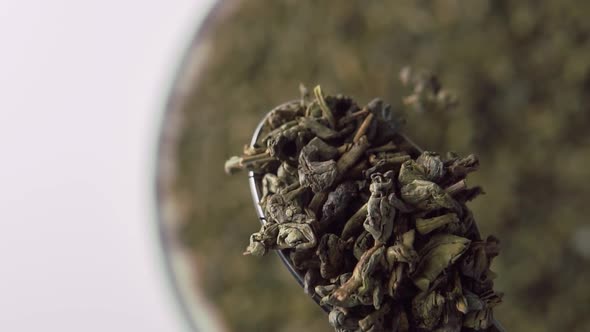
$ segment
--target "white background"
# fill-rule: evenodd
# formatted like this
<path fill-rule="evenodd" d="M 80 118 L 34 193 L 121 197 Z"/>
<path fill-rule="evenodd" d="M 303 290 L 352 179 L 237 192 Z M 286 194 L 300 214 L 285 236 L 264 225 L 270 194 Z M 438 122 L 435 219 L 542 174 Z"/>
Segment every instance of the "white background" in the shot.
<path fill-rule="evenodd" d="M 206 0 L 0 0 L 0 332 L 23 331 L 126 331 L 185 331 L 184 325 L 164 274 L 156 235 L 152 186 L 157 132 L 165 98 L 184 50 L 213 1 Z"/>

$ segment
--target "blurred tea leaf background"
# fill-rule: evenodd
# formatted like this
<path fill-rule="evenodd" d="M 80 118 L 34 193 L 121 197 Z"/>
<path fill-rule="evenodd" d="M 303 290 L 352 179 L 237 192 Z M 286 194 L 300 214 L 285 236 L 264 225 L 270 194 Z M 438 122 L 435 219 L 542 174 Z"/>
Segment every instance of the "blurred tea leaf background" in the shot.
<path fill-rule="evenodd" d="M 310 300 L 273 255 L 261 259 L 241 256 L 251 233 L 259 228 L 244 174 L 228 178 L 222 171 L 225 158 L 240 153 L 262 115 L 275 105 L 298 97 L 298 83 L 321 84 L 326 93 L 343 93 L 365 103 L 377 95 L 399 108 L 401 97 L 409 92 L 399 84 L 398 73 L 404 65 L 435 71 L 447 89 L 457 92 L 461 102 L 457 111 L 441 114 L 408 114 L 407 134 L 428 150 L 478 154 L 482 167 L 469 181 L 483 186 L 487 194 L 471 204 L 483 235 L 496 234 L 502 240 L 502 251 L 493 268 L 499 275 L 495 287 L 506 295 L 496 314 L 509 331 L 590 331 L 590 182 L 590 2 L 569 0 L 497 0 L 373 1 L 250 0 L 222 2 L 215 18 L 200 38 L 208 47 L 203 69 L 181 109 L 182 126 L 177 143 L 173 195 L 182 211 L 179 235 L 198 265 L 200 286 L 230 331 L 332 331 L 322 311 Z"/>

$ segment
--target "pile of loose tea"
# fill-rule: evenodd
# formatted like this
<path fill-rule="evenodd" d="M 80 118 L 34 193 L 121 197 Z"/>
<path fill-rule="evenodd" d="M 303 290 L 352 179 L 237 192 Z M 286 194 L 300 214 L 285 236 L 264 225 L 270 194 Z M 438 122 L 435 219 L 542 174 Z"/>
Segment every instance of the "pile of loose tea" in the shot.
<path fill-rule="evenodd" d="M 402 134 L 403 117 L 380 99 L 375 99 L 362 107 L 349 97 L 324 95 L 319 85 L 313 91 L 312 97 L 302 85 L 301 99 L 279 106 L 268 114 L 255 145 L 245 147 L 243 156 L 230 158 L 224 167 L 228 173 L 243 169 L 251 170 L 260 180 L 262 196 L 259 203 L 266 219 L 260 230 L 252 235 L 245 254 L 263 256 L 270 250 L 281 250 L 303 280 L 305 290 L 329 311 L 329 321 L 336 331 L 496 331 L 493 308 L 501 302 L 501 295 L 493 290 L 494 273 L 490 269 L 491 260 L 499 254 L 499 241 L 496 237 L 481 238 L 473 216 L 466 203 L 484 192 L 480 187 L 467 187 L 466 177 L 480 166 L 475 155 L 460 156 L 451 152 L 444 157 L 434 152 L 422 151 Z M 408 71 L 402 72 L 402 81 L 414 84 L 414 94 L 404 99 L 406 105 L 419 111 L 447 109 L 455 103 L 454 96 L 442 89 L 435 77 L 415 74 Z"/>

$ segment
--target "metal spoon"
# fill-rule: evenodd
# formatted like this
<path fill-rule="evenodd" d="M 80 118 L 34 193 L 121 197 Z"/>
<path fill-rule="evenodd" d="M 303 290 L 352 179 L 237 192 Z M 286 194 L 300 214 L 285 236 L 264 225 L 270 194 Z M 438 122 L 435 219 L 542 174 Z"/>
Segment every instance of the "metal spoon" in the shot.
<path fill-rule="evenodd" d="M 261 224 L 266 224 L 267 221 L 262 208 L 259 203 L 262 197 L 262 179 L 261 175 L 250 171 L 248 174 L 248 179 L 251 193 L 255 209 Z M 274 110 L 283 108 L 291 104 L 301 103 L 297 100 L 293 100 L 282 104 L 274 108 L 265 115 L 256 128 L 250 143 L 250 147 L 254 147 L 259 138 L 267 118 Z M 284 250 L 276 250 L 278 255 L 288 270 L 293 276 L 302 288 L 304 285 L 303 276 L 299 273 L 298 273 L 290 260 L 286 255 Z M 321 305 L 320 302 L 321 298 L 315 293 L 310 296 L 327 314 L 333 309 L 328 305 Z M 402 133 L 402 136 L 408 144 L 414 148 L 419 155 L 424 151 L 409 138 Z M 493 326 L 497 332 L 505 332 L 505 330 L 494 316 Z M 476 228 L 476 230 L 479 235 L 479 231 Z"/>

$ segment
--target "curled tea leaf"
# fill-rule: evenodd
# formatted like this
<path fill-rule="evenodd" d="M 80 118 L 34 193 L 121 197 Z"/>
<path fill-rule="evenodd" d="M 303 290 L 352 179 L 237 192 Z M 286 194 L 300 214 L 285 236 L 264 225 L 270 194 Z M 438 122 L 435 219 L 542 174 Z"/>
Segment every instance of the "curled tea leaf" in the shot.
<path fill-rule="evenodd" d="M 423 291 L 428 290 L 431 284 L 441 272 L 455 262 L 467 249 L 471 241 L 465 238 L 448 234 L 437 234 L 431 238 L 424 248 L 420 249 L 420 254 L 421 258 L 416 270 L 412 278 L 416 286 Z"/>
<path fill-rule="evenodd" d="M 400 286 L 409 273 L 413 272 L 418 261 L 419 257 L 413 246 L 415 237 L 415 232 L 412 230 L 403 234 L 400 241 L 397 242 L 386 250 L 386 260 L 391 272 L 387 286 L 388 292 L 391 297 L 395 297 L 398 295 Z"/>
<path fill-rule="evenodd" d="M 421 234 L 425 235 L 441 227 L 451 223 L 458 223 L 459 219 L 455 213 L 450 213 L 439 216 L 425 219 L 421 218 L 417 218 L 415 222 L 416 226 L 416 230 Z"/>
<path fill-rule="evenodd" d="M 374 247 L 365 252 L 354 268 L 352 277 L 330 295 L 330 304 L 346 307 L 356 306 L 360 304 L 369 304 L 373 302 L 372 296 L 371 292 L 375 289 L 375 283 L 378 281 L 370 276 L 383 264 L 384 246 L 375 245 Z"/>
<path fill-rule="evenodd" d="M 363 223 L 367 215 L 368 207 L 368 203 L 365 203 L 360 209 L 351 216 L 345 224 L 342 233 L 341 238 L 348 239 L 356 234 L 361 232 L 363 228 Z"/>
<path fill-rule="evenodd" d="M 489 271 L 490 265 L 493 258 L 499 254 L 499 242 L 497 238 L 493 237 L 489 237 L 484 241 L 475 242 L 470 246 L 469 250 L 461 261 L 460 268 L 463 274 L 476 280 L 484 280 L 486 275 Z"/>
<path fill-rule="evenodd" d="M 364 318 L 359 321 L 360 331 L 365 332 L 386 332 L 385 323 L 385 319 L 386 315 L 390 312 L 390 307 L 387 303 L 379 309 L 371 313 Z"/>
<path fill-rule="evenodd" d="M 333 234 L 325 234 L 321 239 L 317 248 L 316 254 L 319 258 L 321 263 L 320 268 L 321 276 L 326 279 L 330 279 L 339 275 L 345 266 L 344 257 L 344 251 L 348 246 L 349 242 L 342 241 L 339 237 Z"/>
<path fill-rule="evenodd" d="M 402 163 L 398 178 L 399 183 L 403 186 L 407 185 L 411 183 L 415 180 L 425 180 L 427 179 L 426 175 L 426 171 L 423 166 L 419 164 L 413 160 L 409 160 Z"/>
<path fill-rule="evenodd" d="M 322 280 L 320 273 L 317 269 L 309 268 L 306 272 L 303 279 L 303 284 L 304 292 L 309 295 L 313 295 L 314 294 L 316 285 Z"/>
<path fill-rule="evenodd" d="M 395 137 L 403 127 L 405 124 L 405 117 L 402 113 L 394 111 L 390 105 L 386 104 L 379 98 L 375 98 L 367 104 L 367 109 L 374 115 L 374 119 L 372 125 L 367 134 L 371 142 L 376 145 L 381 145 L 389 141 Z"/>
<path fill-rule="evenodd" d="M 445 160 L 446 171 L 449 175 L 447 180 L 453 183 L 464 178 L 470 173 L 477 170 L 479 167 L 479 161 L 476 155 L 471 154 L 466 157 L 462 158 L 455 154 L 449 153 L 447 162 Z"/>
<path fill-rule="evenodd" d="M 416 296 L 412 301 L 412 313 L 416 322 L 418 327 L 429 331 L 433 330 L 440 320 L 442 315 L 445 303 L 445 299 L 441 294 L 436 291 L 432 291 L 430 292 L 424 292 Z"/>
<path fill-rule="evenodd" d="M 404 103 L 418 112 L 433 112 L 446 111 L 452 109 L 458 104 L 457 97 L 452 93 L 443 89 L 437 77 L 431 73 L 424 71 L 418 71 L 405 67 L 400 74 L 400 78 L 403 84 L 413 86 L 413 93 L 403 99 Z"/>
<path fill-rule="evenodd" d="M 302 214 L 303 210 L 296 200 L 291 199 L 287 199 L 281 194 L 271 194 L 264 200 L 263 205 L 266 217 L 269 221 L 278 223 L 280 224 L 292 222 L 301 222 L 306 219 L 306 216 Z"/>
<path fill-rule="evenodd" d="M 345 174 L 350 168 L 352 168 L 359 159 L 369 147 L 369 143 L 366 136 L 362 136 L 358 141 L 353 144 L 351 148 L 342 155 L 338 161 L 337 165 L 338 173 L 341 175 Z"/>
<path fill-rule="evenodd" d="M 270 156 L 278 159 L 282 161 L 294 159 L 302 148 L 310 135 L 304 127 L 296 125 L 283 129 L 282 125 L 277 131 L 272 134 L 266 139 L 266 143 Z"/>
<path fill-rule="evenodd" d="M 297 167 L 293 167 L 292 165 L 287 162 L 283 162 L 279 167 L 277 170 L 277 176 L 280 180 L 282 182 L 289 185 L 290 184 L 298 182 L 298 172 Z"/>
<path fill-rule="evenodd" d="M 447 193 L 441 188 L 433 182 L 420 180 L 413 180 L 410 184 L 406 185 L 401 188 L 401 196 L 404 201 L 424 211 L 430 211 L 444 208 L 455 211 L 460 211 L 460 207 L 456 201 Z"/>
<path fill-rule="evenodd" d="M 277 237 L 279 233 L 279 228 L 278 224 L 272 223 L 269 223 L 262 225 L 260 231 L 256 233 L 253 233 L 250 237 L 250 243 L 243 255 L 263 256 L 268 252 L 268 250 L 276 248 L 277 241 Z"/>
<path fill-rule="evenodd" d="M 284 107 L 277 108 L 271 111 L 267 117 L 267 122 L 270 129 L 275 129 L 287 122 L 293 121 L 297 116 L 301 115 L 301 108 L 299 105 L 291 104 L 290 103 L 283 106 Z"/>
<path fill-rule="evenodd" d="M 340 133 L 332 129 L 309 117 L 303 117 L 298 120 L 300 125 L 306 128 L 319 138 L 323 140 L 329 140 L 340 137 L 341 135 Z"/>
<path fill-rule="evenodd" d="M 316 137 L 303 148 L 299 157 L 299 165 L 298 169 L 299 179 L 302 186 L 310 186 L 315 193 L 328 190 L 334 183 L 338 176 L 337 162 L 331 159 L 337 155 L 337 150 Z"/>
<path fill-rule="evenodd" d="M 289 223 L 279 224 L 279 230 L 276 242 L 278 249 L 284 249 L 291 248 L 301 250 L 315 247 L 317 243 L 316 237 L 310 225 L 311 224 Z"/>
<path fill-rule="evenodd" d="M 347 211 L 350 204 L 358 196 L 358 189 L 354 182 L 347 181 L 349 182 L 344 182 L 337 186 L 333 191 L 329 193 L 326 201 L 322 209 L 322 222 L 331 221 L 343 217 Z"/>
<path fill-rule="evenodd" d="M 329 323 L 338 331 L 356 331 L 358 328 L 358 320 L 348 317 L 346 311 L 340 308 L 336 307 L 329 313 L 328 317 Z"/>
<path fill-rule="evenodd" d="M 354 256 L 357 260 L 361 260 L 360 259 L 365 252 L 374 246 L 375 242 L 374 238 L 369 232 L 365 231 L 363 231 L 356 239 L 355 244 L 354 242 L 353 252 Z"/>
<path fill-rule="evenodd" d="M 269 195 L 270 194 L 277 193 L 282 184 L 280 180 L 277 175 L 270 173 L 268 173 L 264 175 L 262 182 L 263 197 L 265 197 Z"/>
<path fill-rule="evenodd" d="M 415 161 L 425 169 L 426 179 L 433 182 L 437 182 L 443 178 L 445 174 L 445 170 L 443 162 L 438 154 L 433 152 L 425 151 Z"/>
<path fill-rule="evenodd" d="M 314 94 L 316 98 L 316 101 L 318 104 L 323 113 L 323 115 L 327 120 L 330 126 L 330 127 L 335 128 L 336 123 L 335 122 L 334 115 L 333 115 L 331 110 L 326 103 L 321 87 L 319 85 L 314 88 Z"/>
<path fill-rule="evenodd" d="M 376 173 L 371 175 L 371 183 L 370 187 L 371 195 L 368 201 L 368 212 L 367 217 L 363 225 L 365 229 L 374 237 L 376 242 L 384 243 L 388 240 L 392 233 L 394 220 L 397 212 L 389 200 L 389 196 L 392 195 L 394 173 L 390 171 L 384 174 Z"/>
<path fill-rule="evenodd" d="M 481 330 L 485 330 L 491 327 L 493 322 L 493 313 L 491 308 L 483 308 L 485 309 L 470 312 L 466 314 L 464 319 L 463 326 L 477 331 Z"/>

